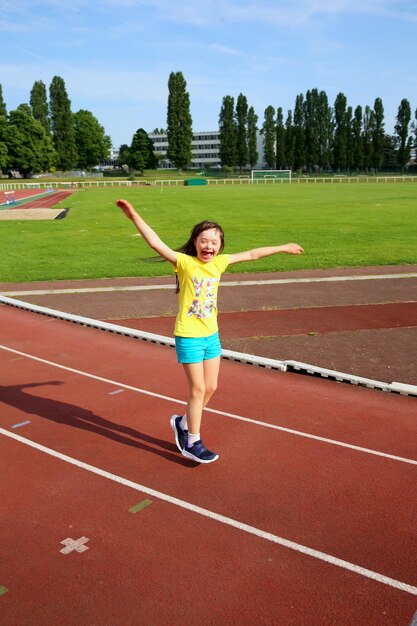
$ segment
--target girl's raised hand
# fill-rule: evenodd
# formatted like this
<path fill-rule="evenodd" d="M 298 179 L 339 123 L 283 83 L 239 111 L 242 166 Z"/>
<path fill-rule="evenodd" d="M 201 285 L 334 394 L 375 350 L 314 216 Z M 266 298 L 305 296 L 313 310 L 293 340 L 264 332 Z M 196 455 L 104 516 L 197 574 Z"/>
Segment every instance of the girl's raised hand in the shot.
<path fill-rule="evenodd" d="M 132 205 L 126 200 L 122 199 L 116 200 L 116 204 L 119 208 L 123 209 L 122 210 L 129 219 L 133 220 L 133 218 L 136 212 Z"/>

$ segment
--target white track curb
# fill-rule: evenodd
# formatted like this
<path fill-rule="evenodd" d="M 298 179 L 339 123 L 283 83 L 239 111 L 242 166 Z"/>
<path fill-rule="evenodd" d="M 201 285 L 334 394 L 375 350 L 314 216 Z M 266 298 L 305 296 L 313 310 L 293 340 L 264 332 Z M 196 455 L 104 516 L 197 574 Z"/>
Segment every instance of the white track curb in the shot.
<path fill-rule="evenodd" d="M 222 350 L 222 357 L 226 359 L 284 372 L 288 371 L 319 376 L 328 379 L 388 392 L 417 397 L 417 386 L 396 382 L 388 383 L 336 371 L 292 360 L 281 361 L 228 350 Z M 72 314 L 63 312 L 0 295 L 0 303 L 22 309 L 90 327 L 166 346 L 175 347 L 175 342 L 173 338 L 137 330 L 127 327 Z"/>

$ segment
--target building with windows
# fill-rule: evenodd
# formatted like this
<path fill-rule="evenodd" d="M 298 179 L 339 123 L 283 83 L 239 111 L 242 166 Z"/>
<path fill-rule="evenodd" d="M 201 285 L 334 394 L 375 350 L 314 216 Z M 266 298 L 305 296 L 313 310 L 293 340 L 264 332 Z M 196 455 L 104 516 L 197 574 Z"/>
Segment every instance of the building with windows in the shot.
<path fill-rule="evenodd" d="M 207 167 L 211 167 L 220 166 L 220 159 L 219 155 L 220 143 L 220 131 L 209 131 L 207 132 L 201 132 L 193 133 L 192 146 L 192 157 L 191 168 L 200 169 Z M 158 133 L 147 133 L 152 142 L 154 147 L 154 151 L 160 158 L 158 167 L 161 169 L 167 169 L 175 167 L 171 161 L 167 158 L 168 144 L 167 135 Z"/>
<path fill-rule="evenodd" d="M 214 168 L 221 168 L 220 153 L 220 131 L 193 132 L 192 147 L 192 157 L 191 168 L 195 169 Z M 175 169 L 174 164 L 167 158 L 168 146 L 168 139 L 166 133 L 158 133 L 152 132 L 147 134 L 152 141 L 154 152 L 158 155 L 159 159 L 158 169 Z M 266 167 L 263 156 L 263 135 L 258 131 L 257 136 L 257 150 L 259 155 L 258 162 L 255 167 L 258 169 L 262 169 Z M 102 165 L 109 167 L 118 165 L 119 150 L 112 147 L 108 160 Z"/>

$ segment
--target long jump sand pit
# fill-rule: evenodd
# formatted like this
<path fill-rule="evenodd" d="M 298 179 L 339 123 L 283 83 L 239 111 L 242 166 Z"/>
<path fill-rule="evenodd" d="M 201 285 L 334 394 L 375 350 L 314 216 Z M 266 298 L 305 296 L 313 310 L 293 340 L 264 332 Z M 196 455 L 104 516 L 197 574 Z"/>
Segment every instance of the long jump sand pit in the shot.
<path fill-rule="evenodd" d="M 69 209 L 32 208 L 28 208 L 26 209 L 13 209 L 0 211 L 0 220 L 42 220 L 61 219 L 65 217 Z"/>

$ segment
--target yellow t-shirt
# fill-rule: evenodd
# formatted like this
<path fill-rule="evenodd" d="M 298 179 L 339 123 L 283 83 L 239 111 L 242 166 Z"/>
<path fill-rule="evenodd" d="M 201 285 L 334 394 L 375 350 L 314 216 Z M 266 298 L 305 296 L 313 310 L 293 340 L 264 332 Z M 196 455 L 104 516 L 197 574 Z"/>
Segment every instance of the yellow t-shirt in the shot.
<path fill-rule="evenodd" d="M 174 335 L 184 337 L 204 337 L 212 335 L 218 331 L 217 318 L 217 293 L 221 275 L 229 263 L 229 254 L 220 254 L 208 263 L 202 262 L 195 257 L 181 253 L 177 253 L 177 261 L 176 270 L 180 284 L 179 303 L 179 309 L 175 324 Z"/>

